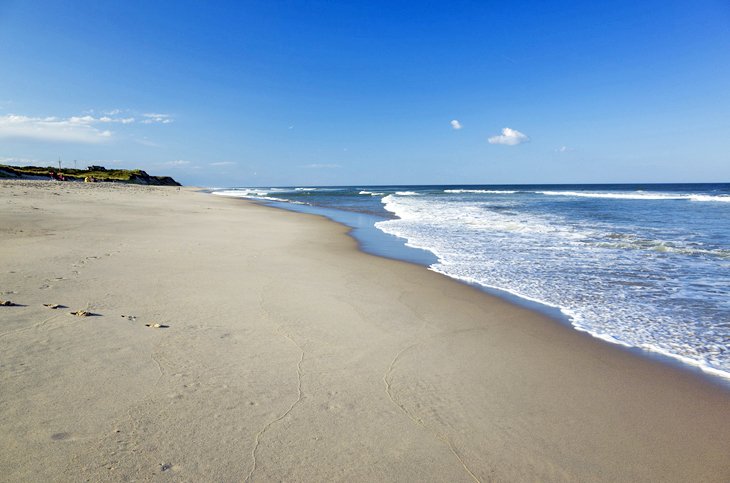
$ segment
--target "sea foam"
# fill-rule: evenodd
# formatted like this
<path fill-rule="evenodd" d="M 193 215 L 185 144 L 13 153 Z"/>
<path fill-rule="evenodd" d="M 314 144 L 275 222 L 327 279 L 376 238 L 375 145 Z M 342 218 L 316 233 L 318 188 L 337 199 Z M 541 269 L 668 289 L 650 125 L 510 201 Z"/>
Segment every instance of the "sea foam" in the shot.
<path fill-rule="evenodd" d="M 538 210 L 534 205 L 511 201 L 506 211 L 504 204 L 496 205 L 487 198 L 441 197 L 430 196 L 406 197 L 388 195 L 381 200 L 386 210 L 396 215 L 396 219 L 378 222 L 376 226 L 385 232 L 405 239 L 408 246 L 431 251 L 439 260 L 430 269 L 451 277 L 487 288 L 499 290 L 561 310 L 575 328 L 609 342 L 663 354 L 723 377 L 730 377 L 730 354 L 726 342 L 730 336 L 730 311 L 727 300 L 730 277 L 718 264 L 730 258 L 730 251 L 726 247 L 708 246 L 680 233 L 657 231 L 657 235 L 674 233 L 675 239 L 654 238 L 645 227 L 622 226 L 623 230 L 633 229 L 637 232 L 617 232 L 612 221 L 580 221 L 570 211 Z M 606 203 L 617 197 L 599 196 Z M 562 192 L 562 196 L 572 196 L 572 192 Z"/>

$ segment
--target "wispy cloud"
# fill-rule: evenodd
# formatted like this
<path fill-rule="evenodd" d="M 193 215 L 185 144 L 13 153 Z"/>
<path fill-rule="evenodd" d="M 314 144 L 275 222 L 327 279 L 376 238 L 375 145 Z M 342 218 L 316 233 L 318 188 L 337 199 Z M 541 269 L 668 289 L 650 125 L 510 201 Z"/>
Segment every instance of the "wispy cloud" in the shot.
<path fill-rule="evenodd" d="M 173 122 L 172 116 L 168 114 L 154 113 L 146 113 L 141 115 L 144 119 L 140 123 L 147 124 L 151 124 L 155 123 L 168 124 Z"/>
<path fill-rule="evenodd" d="M 528 136 L 521 132 L 510 128 L 506 127 L 502 129 L 502 134 L 494 136 L 488 138 L 488 142 L 491 144 L 496 144 L 507 145 L 512 146 L 521 144 L 529 141 L 530 140 Z"/>
<path fill-rule="evenodd" d="M 143 114 L 141 121 L 132 116 L 119 116 L 123 111 L 118 109 L 104 112 L 101 116 L 93 116 L 93 110 L 86 111 L 83 116 L 59 117 L 53 116 L 39 117 L 11 114 L 0 116 L 0 138 L 17 138 L 59 142 L 82 143 L 93 144 L 107 141 L 113 137 L 113 132 L 106 127 L 114 124 L 127 125 L 139 122 L 146 124 L 157 123 L 168 124 L 172 122 L 171 116 L 167 114 Z"/>
<path fill-rule="evenodd" d="M 149 147 L 154 147 L 158 148 L 162 146 L 161 145 L 145 137 L 136 139 L 133 140 L 139 144 Z"/>
<path fill-rule="evenodd" d="M 302 166 L 303 168 L 312 169 L 336 169 L 341 168 L 341 166 L 337 164 L 331 164 L 313 163 L 315 164 L 310 164 Z"/>
<path fill-rule="evenodd" d="M 560 147 L 555 149 L 556 152 L 563 153 L 573 151 L 573 148 L 571 148 L 567 146 L 562 146 Z"/>
<path fill-rule="evenodd" d="M 163 163 L 163 164 L 167 166 L 176 167 L 185 166 L 190 164 L 190 161 L 184 160 L 172 160 L 174 161 L 170 161 Z"/>
<path fill-rule="evenodd" d="M 67 119 L 69 122 L 77 124 L 85 124 L 90 125 L 96 123 L 113 123 L 130 124 L 135 122 L 135 118 L 131 117 L 123 118 L 116 117 L 111 117 L 107 115 L 99 117 L 95 117 L 88 114 L 84 116 L 73 116 Z"/>
<path fill-rule="evenodd" d="M 455 120 L 451 120 L 450 123 L 451 127 L 455 130 L 459 130 L 462 129 L 462 126 L 459 120 L 453 119 Z"/>
<path fill-rule="evenodd" d="M 106 141 L 113 135 L 111 131 L 97 128 L 95 124 L 103 122 L 92 116 L 72 117 L 68 118 L 46 117 L 33 117 L 11 114 L 0 117 L 0 138 L 21 138 L 48 141 L 73 142 L 80 143 L 98 143 Z"/>
<path fill-rule="evenodd" d="M 208 164 L 211 166 L 224 166 L 233 165 L 238 164 L 232 161 L 223 161 L 219 162 L 214 162 Z"/>
<path fill-rule="evenodd" d="M 135 122 L 135 118 L 133 117 L 121 118 L 113 118 L 106 116 L 102 117 L 98 119 L 99 122 L 108 123 L 113 123 L 130 124 Z"/>

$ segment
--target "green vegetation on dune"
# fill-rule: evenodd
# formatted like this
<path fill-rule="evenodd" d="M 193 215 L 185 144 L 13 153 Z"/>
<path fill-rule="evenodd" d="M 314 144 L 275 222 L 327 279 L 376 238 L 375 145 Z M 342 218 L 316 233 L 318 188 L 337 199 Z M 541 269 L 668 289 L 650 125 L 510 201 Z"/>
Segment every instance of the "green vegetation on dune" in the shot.
<path fill-rule="evenodd" d="M 96 182 L 116 182 L 136 184 L 178 186 L 182 186 L 170 176 L 152 176 L 141 170 L 106 169 L 102 166 L 90 166 L 86 169 L 77 169 L 65 168 L 60 170 L 54 167 L 22 166 L 24 167 L 9 166 L 0 164 L 0 178 L 13 179 L 25 179 L 38 177 L 51 179 L 51 173 L 61 173 L 67 181 L 82 181 L 93 178 Z"/>

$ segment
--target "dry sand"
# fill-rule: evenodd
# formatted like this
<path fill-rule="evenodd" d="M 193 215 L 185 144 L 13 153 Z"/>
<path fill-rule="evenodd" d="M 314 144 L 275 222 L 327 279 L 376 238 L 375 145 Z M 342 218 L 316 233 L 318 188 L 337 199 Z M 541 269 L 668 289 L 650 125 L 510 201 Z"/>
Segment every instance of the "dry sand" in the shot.
<path fill-rule="evenodd" d="M 623 351 L 420 267 L 362 254 L 342 226 L 323 219 L 173 188 L 7 181 L 0 183 L 0 297 L 21 305 L 0 308 L 0 480 L 7 481 L 271 481 L 729 481 L 730 475 L 730 392 L 694 375 Z M 82 309 L 98 315 L 81 318 L 68 314 Z M 45 303 L 62 304 L 68 308 L 49 309 Z"/>

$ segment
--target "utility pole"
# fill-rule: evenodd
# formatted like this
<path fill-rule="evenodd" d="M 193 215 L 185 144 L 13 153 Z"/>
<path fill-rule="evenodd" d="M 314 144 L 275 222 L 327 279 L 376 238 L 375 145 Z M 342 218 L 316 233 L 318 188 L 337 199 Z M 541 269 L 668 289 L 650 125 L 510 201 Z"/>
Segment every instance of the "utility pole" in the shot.
<path fill-rule="evenodd" d="M 77 160 L 74 160 L 74 168 L 76 171 L 77 167 Z"/>
<path fill-rule="evenodd" d="M 61 170 L 61 160 L 60 155 L 58 160 L 59 170 Z"/>

